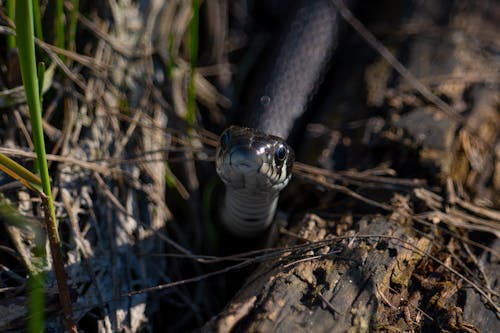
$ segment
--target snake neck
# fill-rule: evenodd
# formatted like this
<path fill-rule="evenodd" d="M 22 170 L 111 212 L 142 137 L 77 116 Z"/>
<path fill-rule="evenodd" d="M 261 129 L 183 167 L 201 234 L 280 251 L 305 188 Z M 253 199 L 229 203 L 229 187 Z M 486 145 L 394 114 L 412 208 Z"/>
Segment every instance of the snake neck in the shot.
<path fill-rule="evenodd" d="M 277 205 L 279 191 L 249 191 L 245 189 L 233 189 L 226 186 L 226 192 L 224 196 L 221 218 L 222 222 L 226 229 L 237 236 L 248 238 L 256 236 L 263 232 L 269 227 L 273 220 Z"/>

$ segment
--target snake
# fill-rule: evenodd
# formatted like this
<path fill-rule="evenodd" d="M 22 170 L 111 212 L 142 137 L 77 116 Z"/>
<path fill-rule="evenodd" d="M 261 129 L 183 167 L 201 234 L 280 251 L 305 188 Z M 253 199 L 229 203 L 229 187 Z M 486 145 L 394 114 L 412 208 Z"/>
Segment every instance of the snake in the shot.
<path fill-rule="evenodd" d="M 223 226 L 234 235 L 245 238 L 254 237 L 268 230 L 274 219 L 280 192 L 290 182 L 295 154 L 291 146 L 286 142 L 300 118 L 304 115 L 324 76 L 338 43 L 340 18 L 337 10 L 329 0 L 296 1 L 294 8 L 290 10 L 284 24 L 273 43 L 273 48 L 261 67 L 259 74 L 255 75 L 257 83 L 255 88 L 244 101 L 247 111 L 240 124 L 231 126 L 222 132 L 218 141 L 215 158 L 216 171 L 226 187 L 220 210 L 220 218 Z"/>

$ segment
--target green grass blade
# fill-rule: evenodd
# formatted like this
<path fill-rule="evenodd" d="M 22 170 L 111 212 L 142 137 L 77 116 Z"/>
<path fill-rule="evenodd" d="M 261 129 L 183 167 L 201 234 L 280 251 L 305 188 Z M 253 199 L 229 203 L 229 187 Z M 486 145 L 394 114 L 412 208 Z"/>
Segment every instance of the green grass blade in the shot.
<path fill-rule="evenodd" d="M 19 181 L 28 188 L 37 192 L 42 192 L 41 183 L 40 178 L 16 162 L 4 155 L 5 154 L 0 153 L 0 170 L 4 172 L 13 178 Z"/>
<path fill-rule="evenodd" d="M 28 279 L 28 283 L 30 290 L 30 296 L 28 304 L 29 317 L 28 320 L 28 332 L 44 332 L 44 309 L 45 305 L 43 285 L 43 273 L 35 273 L 30 275 Z"/>
<path fill-rule="evenodd" d="M 65 47 L 65 43 L 64 20 L 64 9 L 63 0 L 56 0 L 55 3 L 55 39 L 54 44 L 58 47 L 62 49 L 66 48 Z M 65 57 L 61 55 L 58 56 L 64 61 Z"/>
<path fill-rule="evenodd" d="M 38 78 L 39 90 L 40 96 L 39 94 L 40 105 L 43 105 L 43 92 L 45 76 L 45 69 L 46 71 L 45 63 L 43 62 L 39 62 L 37 68 L 37 74 Z"/>
<path fill-rule="evenodd" d="M 197 64 L 199 36 L 199 0 L 192 0 L 192 4 L 193 16 L 190 23 L 189 45 L 190 53 L 190 68 L 191 66 L 190 78 L 188 87 L 187 106 L 187 111 L 186 120 L 189 125 L 194 125 L 196 119 L 195 114 L 196 109 L 195 90 L 195 68 Z"/>
<path fill-rule="evenodd" d="M 21 72 L 26 94 L 27 103 L 28 103 L 33 134 L 33 138 L 35 149 L 37 156 L 37 163 L 38 169 L 41 175 L 42 187 L 45 194 L 50 200 L 50 211 L 54 212 L 46 155 L 42 124 L 42 117 L 39 88 L 34 45 L 34 35 L 33 16 L 32 1 L 28 0 L 17 0 L 16 17 L 17 41 L 19 55 Z"/>
<path fill-rule="evenodd" d="M 15 0 L 7 0 L 6 2 L 7 12 L 7 16 L 13 21 L 14 21 L 15 11 Z M 8 50 L 12 50 L 16 47 L 16 43 L 15 36 L 8 33 L 7 38 L 7 46 Z"/>
<path fill-rule="evenodd" d="M 72 0 L 72 8 L 69 14 L 68 33 L 68 50 L 72 51 L 76 51 L 76 45 L 75 41 L 76 37 L 77 21 L 77 16 L 79 5 L 79 0 Z"/>
<path fill-rule="evenodd" d="M 42 126 L 42 121 L 39 88 L 36 67 L 34 43 L 33 9 L 31 0 L 18 0 L 16 4 L 16 18 L 17 40 L 18 49 L 21 72 L 22 77 L 29 109 L 33 135 L 33 139 L 37 156 L 36 163 L 41 174 L 42 186 L 44 192 L 48 198 L 49 208 L 55 215 L 51 192 L 45 148 Z M 29 311 L 28 328 L 29 332 L 39 332 L 44 329 L 43 308 L 44 304 L 43 291 L 40 287 L 40 283 L 42 279 L 39 273 L 32 272 L 30 279 Z"/>
<path fill-rule="evenodd" d="M 62 307 L 63 317 L 63 322 L 67 330 L 71 332 L 77 332 L 77 328 L 72 316 L 72 305 L 68 287 L 64 270 L 64 262 L 61 250 L 61 244 L 58 232 L 47 162 L 42 124 L 42 118 L 40 96 L 36 64 L 34 41 L 33 9 L 31 0 L 17 0 L 16 16 L 17 41 L 19 56 L 19 60 L 23 82 L 30 114 L 30 119 L 32 127 L 34 145 L 37 156 L 37 164 L 41 177 L 43 191 L 45 195 L 41 197 L 44 211 L 44 216 L 52 258 L 54 271 L 59 293 L 59 299 Z M 37 296 L 39 288 L 35 285 L 31 295 Z M 37 306 L 44 303 L 34 299 L 30 304 Z M 36 318 L 34 314 L 39 312 L 34 309 L 31 317 Z M 36 280 L 37 276 L 36 272 L 32 277 Z"/>
<path fill-rule="evenodd" d="M 33 9 L 34 23 L 34 27 L 35 35 L 39 40 L 43 40 L 43 32 L 42 27 L 40 10 L 39 1 L 37 0 L 33 0 Z"/>

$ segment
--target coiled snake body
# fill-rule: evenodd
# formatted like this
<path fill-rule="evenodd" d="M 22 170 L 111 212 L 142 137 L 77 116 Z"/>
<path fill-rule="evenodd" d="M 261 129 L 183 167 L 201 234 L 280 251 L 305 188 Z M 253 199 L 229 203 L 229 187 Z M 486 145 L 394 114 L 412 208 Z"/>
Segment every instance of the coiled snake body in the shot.
<path fill-rule="evenodd" d="M 275 49 L 258 77 L 259 88 L 251 95 L 246 104 L 251 111 L 242 123 L 245 127 L 232 126 L 224 131 L 219 140 L 216 155 L 216 170 L 226 186 L 226 191 L 220 214 L 223 224 L 231 233 L 244 237 L 251 237 L 259 234 L 268 228 L 274 218 L 279 192 L 289 183 L 294 156 L 292 148 L 284 141 L 290 134 L 297 119 L 302 116 L 322 79 L 337 43 L 338 35 L 339 17 L 336 10 L 329 0 L 317 0 L 313 1 L 298 1 L 297 7 L 293 10 L 275 44 Z"/>

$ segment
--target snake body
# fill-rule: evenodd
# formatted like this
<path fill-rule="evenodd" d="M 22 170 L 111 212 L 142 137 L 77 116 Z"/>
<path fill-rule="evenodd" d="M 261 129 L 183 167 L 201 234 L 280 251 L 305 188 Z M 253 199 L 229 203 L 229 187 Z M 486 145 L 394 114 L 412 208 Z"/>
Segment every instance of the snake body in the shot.
<path fill-rule="evenodd" d="M 273 220 L 280 191 L 287 185 L 290 179 L 294 155 L 292 148 L 283 140 L 288 138 L 298 118 L 302 116 L 322 80 L 337 44 L 339 27 L 339 15 L 329 0 L 321 0 L 305 1 L 301 0 L 285 21 L 286 23 L 274 44 L 275 48 L 260 73 L 256 90 L 244 101 L 249 111 L 241 127 L 233 126 L 225 130 L 220 137 L 216 155 L 216 170 L 226 186 L 220 217 L 226 228 L 235 235 L 243 237 L 252 237 L 266 230 Z"/>

